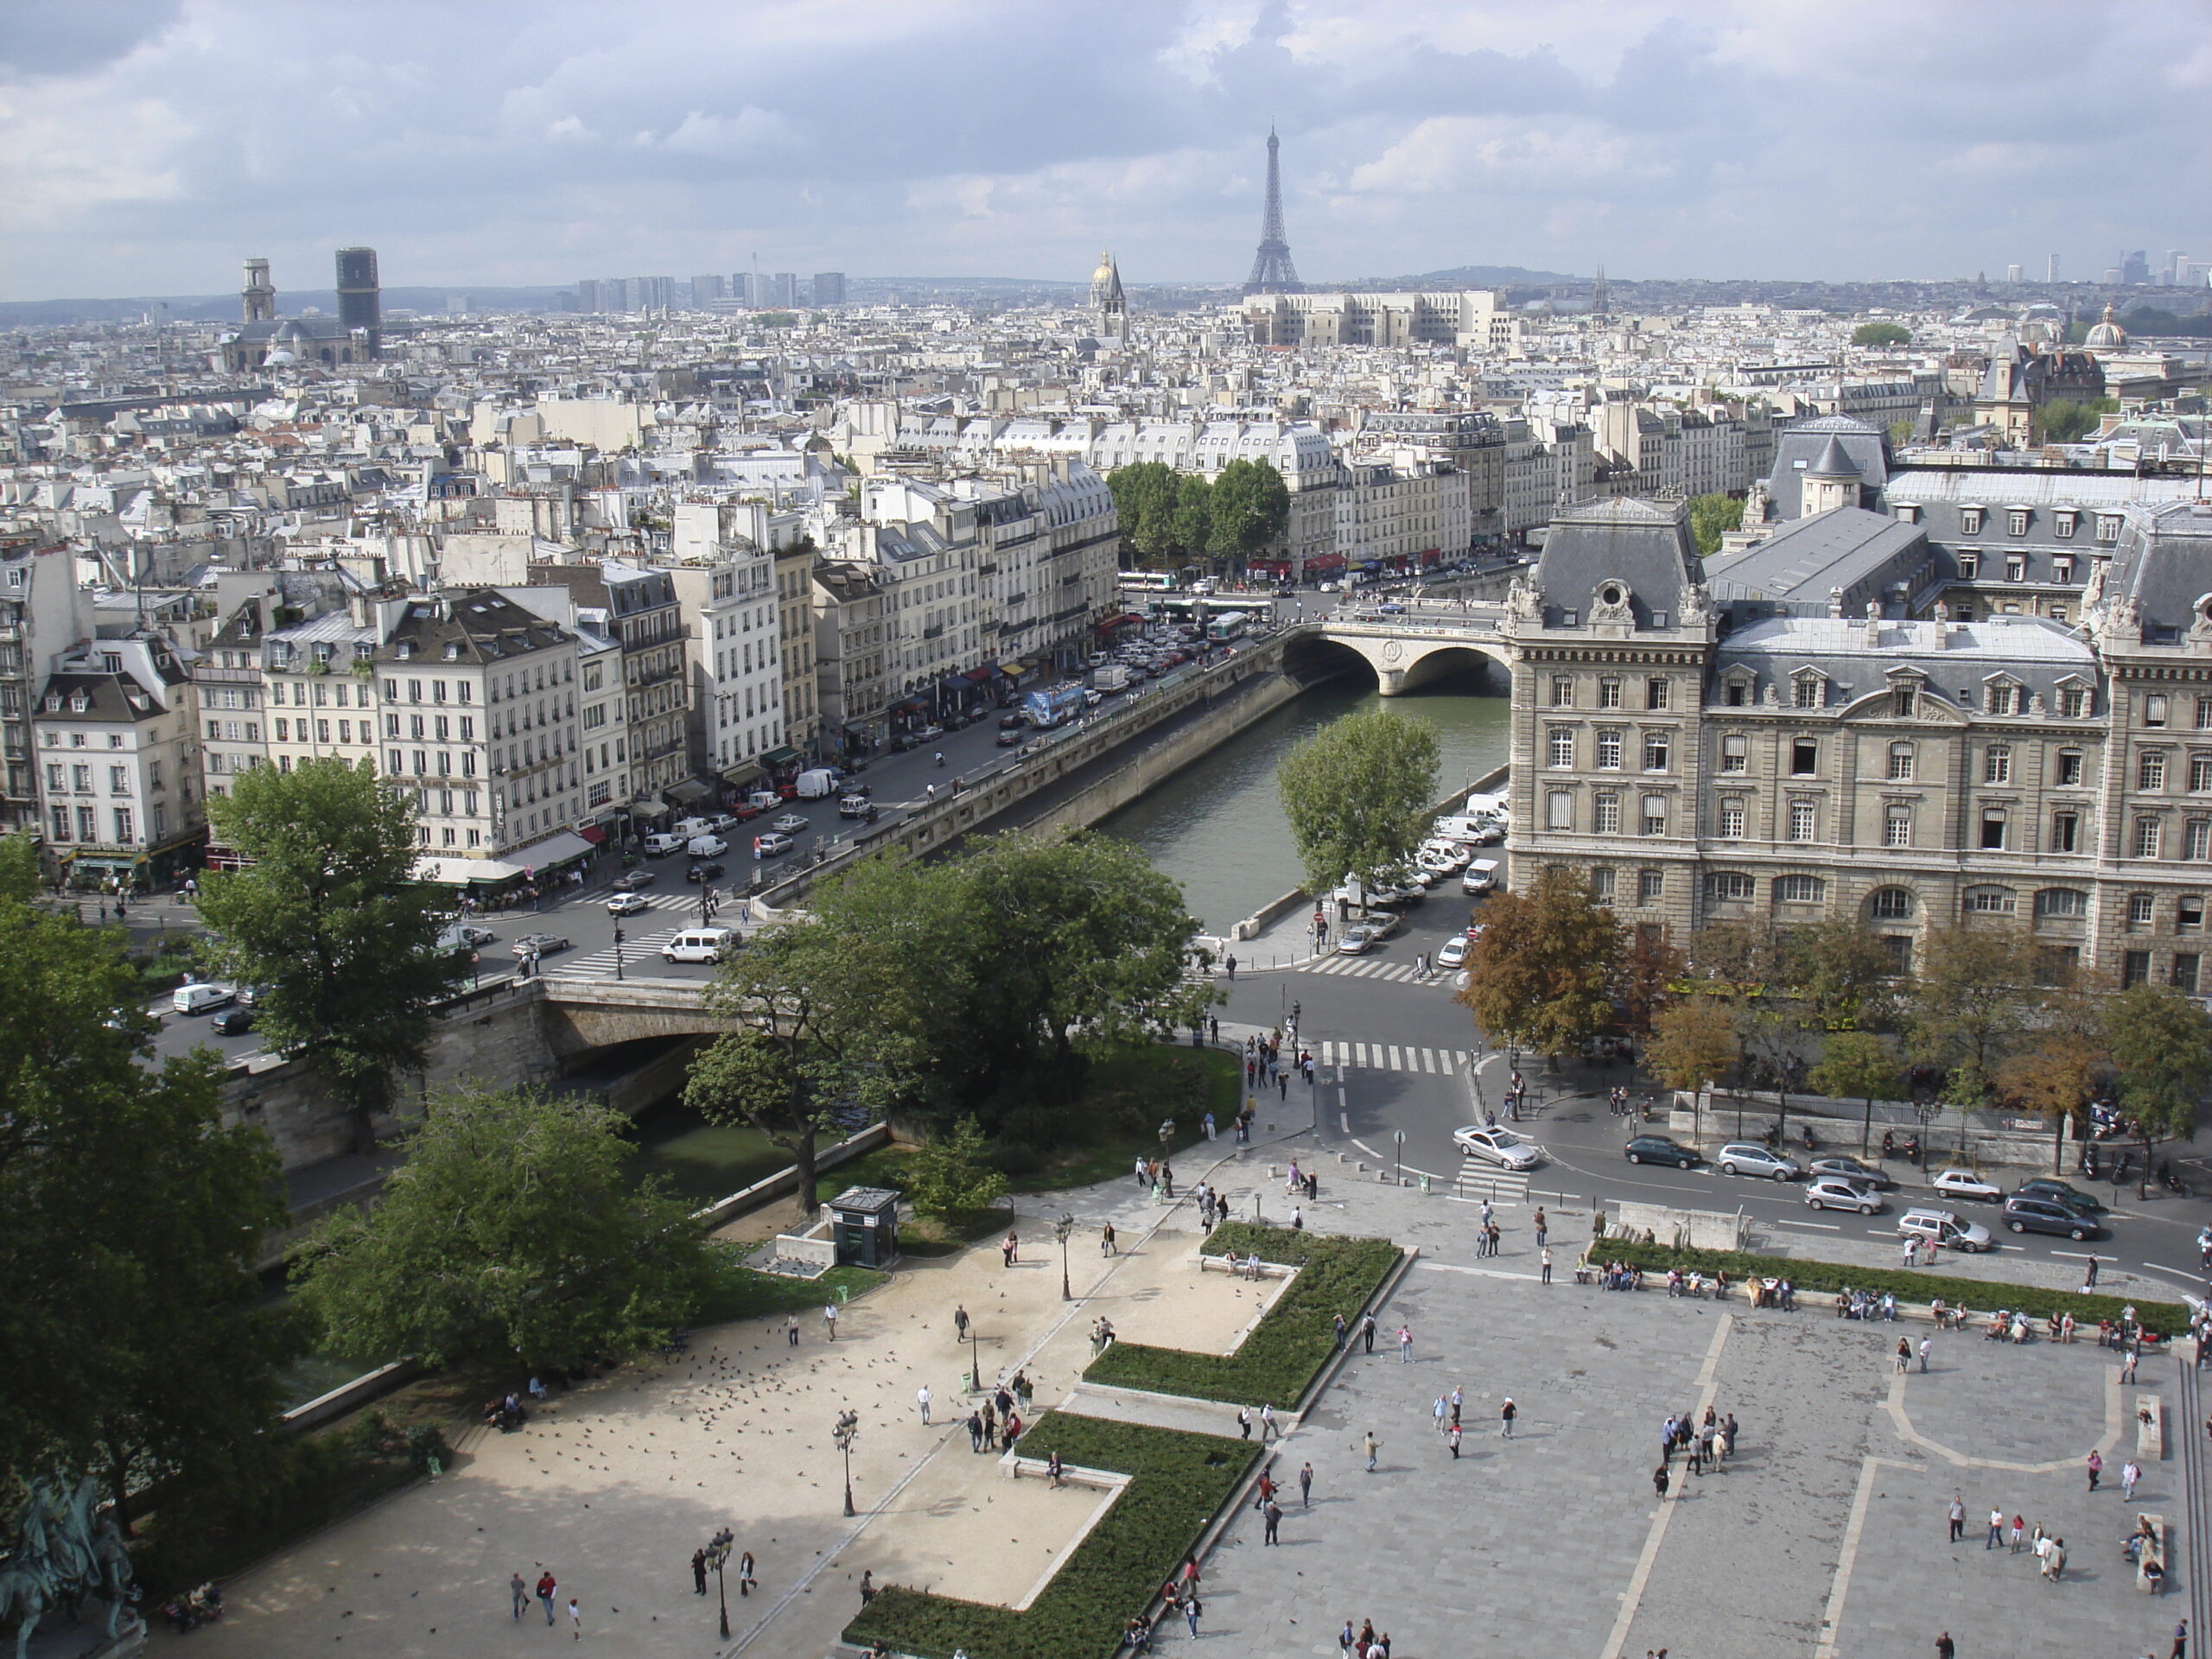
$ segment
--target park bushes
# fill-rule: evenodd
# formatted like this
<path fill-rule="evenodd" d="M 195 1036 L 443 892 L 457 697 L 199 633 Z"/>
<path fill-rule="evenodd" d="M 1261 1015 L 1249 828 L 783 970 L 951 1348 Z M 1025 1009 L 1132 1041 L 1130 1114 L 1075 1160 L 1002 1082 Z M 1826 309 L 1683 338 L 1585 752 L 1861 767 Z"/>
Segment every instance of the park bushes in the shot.
<path fill-rule="evenodd" d="M 1398 1248 L 1386 1240 L 1326 1236 L 1232 1221 L 1217 1229 L 1202 1247 L 1208 1255 L 1257 1253 L 1263 1262 L 1301 1269 L 1232 1356 L 1222 1356 L 1116 1342 L 1087 1368 L 1085 1379 L 1100 1383 L 1224 1402 L 1298 1404 L 1332 1354 L 1334 1315 L 1354 1323 L 1400 1259 Z"/>
<path fill-rule="evenodd" d="M 1022 1456 L 1041 1459 L 1056 1449 L 1065 1465 L 1116 1471 L 1132 1478 L 1110 1510 L 1066 1558 L 1050 1585 L 1026 1611 L 887 1586 L 845 1630 L 844 1640 L 860 1645 L 880 1639 L 896 1652 L 940 1659 L 962 1648 L 973 1659 L 1107 1659 L 1120 1647 L 1120 1633 L 1128 1617 L 1142 1611 L 1261 1454 L 1255 1444 L 1049 1411 L 1027 1431 L 1019 1444 Z"/>
<path fill-rule="evenodd" d="M 1605 1238 L 1590 1246 L 1592 1260 L 1621 1260 L 1663 1274 L 1669 1267 L 1708 1273 L 1726 1271 L 1734 1284 L 1752 1278 L 1788 1278 L 1799 1295 L 1856 1288 L 1877 1295 L 1892 1293 L 1900 1304 L 1924 1307 L 1939 1297 L 1949 1306 L 1968 1306 L 1986 1313 L 2001 1306 L 2038 1319 L 2070 1310 L 2078 1323 L 2094 1326 L 2099 1320 L 2119 1321 L 2124 1308 L 2132 1304 L 2145 1328 L 2171 1336 L 2188 1330 L 2188 1311 L 2178 1304 L 1897 1269 L 1834 1263 L 1811 1260 L 1691 1249 Z"/>

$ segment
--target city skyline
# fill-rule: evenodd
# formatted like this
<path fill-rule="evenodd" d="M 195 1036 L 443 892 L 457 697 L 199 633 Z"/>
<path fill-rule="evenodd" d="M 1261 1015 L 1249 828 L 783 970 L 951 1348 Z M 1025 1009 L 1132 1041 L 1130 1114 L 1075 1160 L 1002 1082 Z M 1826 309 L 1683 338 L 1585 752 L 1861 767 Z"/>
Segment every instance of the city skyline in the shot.
<path fill-rule="evenodd" d="M 1254 257 L 1271 124 L 1281 134 L 1284 207 L 1299 267 L 1312 285 L 1482 264 L 1649 278 L 1944 279 L 1982 272 L 2094 281 L 2126 250 L 2212 251 L 2198 226 L 2212 163 L 2188 116 L 2212 81 L 2212 17 L 2198 6 L 1855 8 L 1849 15 L 1656 0 L 1549 8 L 1541 21 L 1488 4 L 1410 4 L 1379 19 L 1346 3 L 1134 4 L 1109 18 L 953 0 L 931 7 L 478 8 L 458 13 L 400 0 L 296 11 L 238 0 L 149 0 L 20 18 L 0 52 L 0 169 L 14 207 L 0 299 L 223 292 L 247 255 L 271 258 L 281 292 L 348 245 L 376 246 L 394 285 L 570 286 L 586 270 L 840 270 L 857 275 L 1082 281 L 1102 245 L 1115 248 L 1127 282 L 1234 285 Z M 2075 90 L 2126 75 L 2142 90 L 2083 118 Z M 974 120 L 943 123 L 944 95 L 959 86 Z"/>

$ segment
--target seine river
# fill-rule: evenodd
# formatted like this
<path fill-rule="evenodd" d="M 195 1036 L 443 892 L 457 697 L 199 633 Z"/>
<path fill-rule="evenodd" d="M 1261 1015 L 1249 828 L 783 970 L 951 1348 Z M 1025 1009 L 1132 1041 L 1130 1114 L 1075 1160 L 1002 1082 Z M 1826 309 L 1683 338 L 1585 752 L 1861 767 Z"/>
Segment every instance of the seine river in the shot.
<path fill-rule="evenodd" d="M 1438 733 L 1440 753 L 1439 795 L 1448 794 L 1505 762 L 1509 755 L 1508 699 L 1472 694 L 1478 680 L 1438 681 L 1385 702 L 1371 686 L 1341 679 L 1323 683 L 1250 726 L 1223 747 L 1096 827 L 1140 846 L 1156 867 L 1183 883 L 1190 907 L 1208 932 L 1218 935 L 1272 899 L 1302 885 L 1304 878 L 1277 790 L 1276 767 L 1290 749 L 1330 721 L 1351 712 L 1382 706 L 1428 721 Z"/>

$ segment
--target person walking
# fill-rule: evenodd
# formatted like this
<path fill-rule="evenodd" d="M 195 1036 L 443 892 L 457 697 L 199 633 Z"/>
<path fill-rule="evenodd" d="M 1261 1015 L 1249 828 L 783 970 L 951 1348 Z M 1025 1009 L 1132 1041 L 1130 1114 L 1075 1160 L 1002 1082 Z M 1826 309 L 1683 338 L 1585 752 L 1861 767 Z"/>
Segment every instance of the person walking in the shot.
<path fill-rule="evenodd" d="M 2100 1263 L 2095 1253 L 2090 1253 L 2087 1258 L 2083 1291 L 2093 1290 L 2097 1284 Z"/>
<path fill-rule="evenodd" d="M 981 1453 L 983 1443 L 983 1423 L 980 1412 L 972 1410 L 965 1426 L 971 1440 L 971 1453 Z"/>
<path fill-rule="evenodd" d="M 1924 1334 L 1917 1344 L 1918 1369 L 1921 1374 L 1927 1374 L 1929 1367 L 1929 1360 L 1932 1346 L 1932 1338 Z"/>
<path fill-rule="evenodd" d="M 1134 1169 L 1136 1185 L 1140 1190 L 1148 1189 L 1153 1183 L 1151 1160 L 1140 1154 L 1134 1160 Z"/>
<path fill-rule="evenodd" d="M 1278 1529 L 1283 1513 L 1279 1504 L 1271 1497 L 1265 1501 L 1263 1510 L 1264 1530 L 1263 1545 L 1271 1546 L 1278 1543 Z"/>
<path fill-rule="evenodd" d="M 512 1575 L 510 1586 L 512 1618 L 518 1622 L 529 1600 L 529 1586 L 518 1570 Z"/>
<path fill-rule="evenodd" d="M 2005 1518 L 2001 1510 L 1993 1509 L 1989 1513 L 1986 1525 L 1985 1548 L 1986 1551 L 1998 1548 L 2000 1544 L 2005 1524 Z"/>
<path fill-rule="evenodd" d="M 1365 1472 L 1376 1472 L 1379 1442 L 1372 1431 L 1369 1429 L 1363 1436 L 1363 1446 L 1365 1456 Z"/>
<path fill-rule="evenodd" d="M 1440 1436 L 1446 1430 L 1447 1407 L 1444 1395 L 1438 1395 L 1433 1403 L 1432 1413 L 1433 1426 Z"/>
<path fill-rule="evenodd" d="M 1116 1230 L 1109 1219 L 1102 1224 L 1101 1248 L 1102 1255 L 1113 1256 L 1118 1254 Z"/>
<path fill-rule="evenodd" d="M 917 1389 L 917 1399 L 921 1425 L 927 1427 L 931 1425 L 931 1394 L 927 1385 L 924 1384 Z"/>
<path fill-rule="evenodd" d="M 738 1573 L 741 1597 L 749 1595 L 750 1590 L 759 1585 L 755 1573 L 755 1560 L 751 1551 L 747 1550 L 740 1554 Z"/>
<path fill-rule="evenodd" d="M 1402 1363 L 1411 1363 L 1413 1349 L 1413 1338 L 1408 1325 L 1402 1324 L 1397 1333 L 1397 1340 Z"/>
<path fill-rule="evenodd" d="M 1455 1384 L 1449 1396 L 1449 1416 L 1452 1426 L 1458 1426 L 1461 1420 L 1464 1401 L 1464 1393 L 1461 1387 Z"/>
<path fill-rule="evenodd" d="M 1966 1513 L 1961 1497 L 1955 1494 L 1948 1511 L 1948 1542 L 1961 1542 Z"/>
<path fill-rule="evenodd" d="M 2185 1618 L 2177 1623 L 2175 1630 L 2168 1659 L 2186 1659 L 2188 1643 L 2188 1625 Z"/>
<path fill-rule="evenodd" d="M 2132 1502 L 2133 1491 L 2141 1476 L 2141 1471 L 2138 1464 L 2131 1458 L 2124 1463 L 2121 1476 L 2123 1498 L 2125 1502 Z"/>
<path fill-rule="evenodd" d="M 788 1345 L 796 1348 L 800 1344 L 800 1328 L 798 1316 L 795 1312 L 787 1315 L 786 1323 L 786 1334 Z"/>
<path fill-rule="evenodd" d="M 558 1584 L 549 1568 L 543 1570 L 535 1586 L 535 1592 L 543 1608 L 549 1628 L 556 1624 L 555 1597 Z"/>
<path fill-rule="evenodd" d="M 1298 1477 L 1301 1497 L 1301 1508 L 1310 1508 L 1310 1497 L 1313 1477 L 1312 1466 L 1309 1460 L 1302 1465 Z"/>
<path fill-rule="evenodd" d="M 1535 1211 L 1533 1219 L 1533 1229 L 1535 1239 L 1540 1249 L 1546 1243 L 1548 1234 L 1548 1225 L 1545 1212 L 1541 1206 Z"/>
<path fill-rule="evenodd" d="M 1001 1245 L 1004 1267 L 1010 1268 L 1017 1262 L 1019 1241 L 1017 1232 L 1010 1229 Z"/>
<path fill-rule="evenodd" d="M 567 1604 L 567 1611 L 572 1631 L 572 1639 L 580 1643 L 582 1618 L 579 1600 L 572 1595 Z"/>
<path fill-rule="evenodd" d="M 1513 1438 L 1513 1428 L 1518 1408 L 1510 1395 L 1504 1398 L 1500 1411 L 1500 1437 L 1510 1440 Z"/>
<path fill-rule="evenodd" d="M 1342 1352 L 1346 1345 L 1348 1332 L 1348 1324 L 1340 1312 L 1333 1315 L 1332 1324 L 1335 1351 Z"/>
<path fill-rule="evenodd" d="M 1225 956 L 1224 963 L 1228 982 L 1234 984 L 1237 962 L 1236 956 L 1232 953 Z"/>
<path fill-rule="evenodd" d="M 839 1310 L 836 1303 L 824 1303 L 822 1313 L 827 1340 L 834 1343 L 836 1338 L 836 1332 Z"/>
<path fill-rule="evenodd" d="M 695 1586 L 695 1594 L 703 1596 L 706 1592 L 707 1570 L 707 1555 L 704 1548 L 696 1549 L 690 1563 Z"/>
<path fill-rule="evenodd" d="M 1547 1286 L 1553 1282 L 1554 1256 L 1548 1244 L 1540 1250 L 1540 1282 Z"/>
<path fill-rule="evenodd" d="M 1363 1316 L 1361 1325 L 1361 1334 L 1366 1353 L 1371 1355 L 1374 1351 L 1377 1324 L 1371 1312 Z"/>
<path fill-rule="evenodd" d="M 2016 1513 L 2012 1520 L 2009 1530 L 2010 1554 L 2018 1554 L 2022 1547 L 2025 1528 L 2024 1518 L 2021 1514 Z"/>
<path fill-rule="evenodd" d="M 1462 1439 L 1462 1427 L 1456 1421 L 1448 1426 L 1446 1434 L 1446 1442 L 1453 1459 L 1458 1459 L 1460 1455 Z"/>
<path fill-rule="evenodd" d="M 2044 1569 L 2047 1578 L 2055 1585 L 2061 1580 L 2066 1560 L 2066 1551 L 2063 1536 L 2053 1539 L 2046 1558 Z"/>
<path fill-rule="evenodd" d="M 1270 1402 L 1263 1402 L 1261 1414 L 1262 1445 L 1273 1442 L 1281 1437 L 1276 1416 Z"/>
<path fill-rule="evenodd" d="M 963 1305 L 957 1305 L 953 1320 L 956 1331 L 957 1342 L 963 1342 L 966 1340 L 971 1320 Z"/>
<path fill-rule="evenodd" d="M 2094 1448 L 2088 1455 L 2086 1465 L 2088 1478 L 2088 1490 L 2091 1494 L 2098 1491 L 2104 1462 L 2100 1452 Z"/>
<path fill-rule="evenodd" d="M 1955 1659 L 1955 1644 L 1947 1630 L 1940 1634 L 1936 1643 L 1936 1659 Z"/>
<path fill-rule="evenodd" d="M 1671 1483 L 1668 1465 L 1663 1462 L 1654 1471 L 1652 1478 L 1656 1497 L 1662 1503 L 1667 1498 Z"/>
<path fill-rule="evenodd" d="M 1909 1370 L 1912 1351 L 1910 1338 L 1901 1337 L 1897 1343 L 1895 1356 L 1895 1370 L 1897 1374 L 1905 1374 Z"/>
<path fill-rule="evenodd" d="M 1198 1635 L 1198 1627 L 1202 1611 L 1202 1605 L 1198 1598 L 1194 1592 L 1185 1598 L 1183 1609 L 1192 1639 L 1196 1639 Z"/>

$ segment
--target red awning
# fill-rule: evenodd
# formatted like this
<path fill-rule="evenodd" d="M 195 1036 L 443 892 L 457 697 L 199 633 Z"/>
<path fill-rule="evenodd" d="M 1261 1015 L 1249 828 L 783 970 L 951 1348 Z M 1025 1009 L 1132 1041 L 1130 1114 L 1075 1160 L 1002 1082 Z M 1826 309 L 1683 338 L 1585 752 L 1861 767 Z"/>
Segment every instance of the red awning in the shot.
<path fill-rule="evenodd" d="M 1340 569 L 1345 563 L 1344 556 L 1338 552 L 1315 556 L 1304 561 L 1304 569 Z"/>
<path fill-rule="evenodd" d="M 607 838 L 607 831 L 602 828 L 595 824 L 579 827 L 576 833 L 587 841 L 597 844 L 604 843 Z"/>
<path fill-rule="evenodd" d="M 1145 620 L 1138 614 L 1127 613 L 1102 620 L 1095 626 L 1096 630 L 1102 632 L 1128 625 L 1141 625 Z"/>
<path fill-rule="evenodd" d="M 980 683 L 988 681 L 995 677 L 996 670 L 989 668 L 976 668 L 965 671 L 964 677 L 970 682 Z"/>

